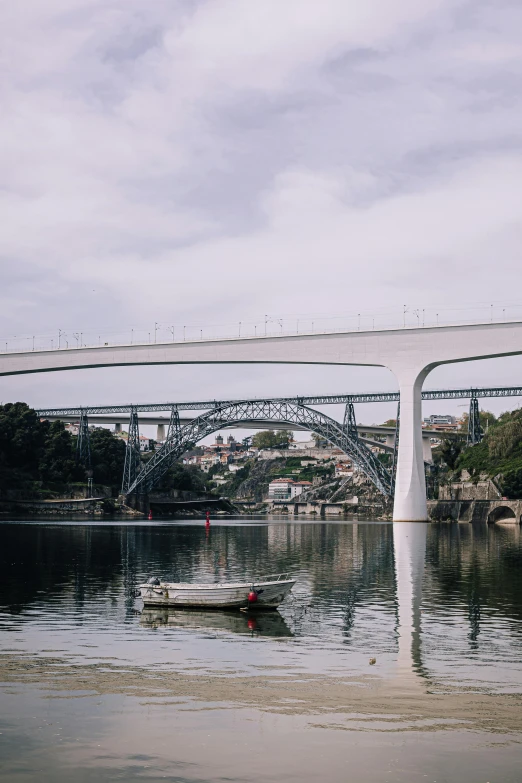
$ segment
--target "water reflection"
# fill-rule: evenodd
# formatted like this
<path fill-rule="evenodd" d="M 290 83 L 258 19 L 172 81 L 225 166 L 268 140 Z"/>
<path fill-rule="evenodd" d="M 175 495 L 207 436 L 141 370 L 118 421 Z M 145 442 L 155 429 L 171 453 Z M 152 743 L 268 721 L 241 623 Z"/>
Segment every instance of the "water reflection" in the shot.
<path fill-rule="evenodd" d="M 522 552 L 519 527 L 408 524 L 287 522 L 245 519 L 214 524 L 208 534 L 200 523 L 136 525 L 59 523 L 0 524 L 0 753 L 5 770 L 0 781 L 38 779 L 43 768 L 49 780 L 68 783 L 74 768 L 77 780 L 244 780 L 261 783 L 271 780 L 347 780 L 347 773 L 360 782 L 389 781 L 446 780 L 517 780 L 522 720 L 521 695 L 522 625 Z M 247 614 L 147 609 L 133 598 L 134 586 L 153 574 L 181 582 L 234 579 L 269 571 L 292 571 L 299 582 L 277 613 L 251 617 Z"/>
<path fill-rule="evenodd" d="M 269 571 L 291 571 L 299 579 L 290 598 L 281 606 L 280 633 L 269 629 L 264 619 L 249 640 L 292 637 L 299 646 L 298 660 L 293 647 L 286 661 L 325 673 L 341 666 L 366 673 L 369 657 L 377 657 L 378 671 L 446 681 L 461 679 L 513 686 L 516 681 L 522 613 L 522 553 L 519 526 L 426 525 L 421 523 L 375 524 L 270 522 L 250 519 L 215 523 L 207 536 L 203 525 L 193 523 L 147 525 L 30 523 L 0 525 L 0 627 L 21 650 L 37 652 L 58 646 L 79 661 L 93 645 L 101 655 L 112 655 L 115 643 L 143 645 L 142 658 L 153 666 L 161 652 L 136 632 L 152 624 L 166 636 L 175 630 L 191 636 L 196 649 L 199 636 L 218 622 L 211 616 L 195 628 L 196 618 L 186 622 L 173 618 L 140 621 L 132 592 L 135 585 L 154 573 L 173 581 L 206 581 L 236 579 Z M 248 638 L 248 620 L 228 618 L 229 633 Z M 238 647 L 235 665 L 246 668 L 242 648 Z M 219 659 L 221 651 L 217 640 L 210 654 Z M 485 663 L 493 658 L 500 663 L 494 670 Z"/>
<path fill-rule="evenodd" d="M 152 629 L 167 627 L 173 629 L 191 629 L 201 631 L 205 630 L 237 634 L 247 634 L 251 636 L 264 636 L 273 638 L 294 636 L 283 618 L 277 611 L 260 613 L 246 613 L 242 612 L 182 610 L 159 608 L 144 608 L 140 614 L 140 625 Z"/>
<path fill-rule="evenodd" d="M 428 523 L 404 523 L 394 524 L 393 535 L 397 588 L 397 628 L 398 642 L 397 669 L 403 679 L 410 673 L 422 673 L 421 638 L 421 616 L 422 592 L 425 564 Z"/>

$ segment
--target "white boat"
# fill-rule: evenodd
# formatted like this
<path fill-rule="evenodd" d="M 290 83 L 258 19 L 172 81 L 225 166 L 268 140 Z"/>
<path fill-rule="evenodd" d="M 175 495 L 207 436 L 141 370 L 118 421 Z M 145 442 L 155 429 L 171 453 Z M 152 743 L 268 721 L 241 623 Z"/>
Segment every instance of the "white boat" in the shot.
<path fill-rule="evenodd" d="M 267 609 L 276 609 L 293 587 L 296 581 L 287 573 L 270 575 L 243 582 L 232 582 L 203 584 L 162 582 L 157 578 L 150 579 L 147 583 L 139 585 L 139 593 L 146 606 L 196 607 L 220 609 L 233 608 L 237 609 L 246 608 L 250 610 Z"/>

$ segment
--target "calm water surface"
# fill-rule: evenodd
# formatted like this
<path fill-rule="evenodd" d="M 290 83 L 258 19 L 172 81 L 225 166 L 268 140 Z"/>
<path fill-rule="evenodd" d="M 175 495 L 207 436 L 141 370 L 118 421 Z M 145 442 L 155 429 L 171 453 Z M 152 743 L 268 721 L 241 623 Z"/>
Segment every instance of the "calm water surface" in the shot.
<path fill-rule="evenodd" d="M 421 781 L 506 782 L 522 780 L 522 547 L 519 526 L 496 526 L 301 522 L 240 518 L 213 523 L 209 532 L 199 520 L 168 523 L 2 522 L 0 533 L 0 781 L 257 781 Z M 178 581 L 215 581 L 288 570 L 297 575 L 297 586 L 278 612 L 263 615 L 147 610 L 132 595 L 133 586 L 153 574 Z"/>

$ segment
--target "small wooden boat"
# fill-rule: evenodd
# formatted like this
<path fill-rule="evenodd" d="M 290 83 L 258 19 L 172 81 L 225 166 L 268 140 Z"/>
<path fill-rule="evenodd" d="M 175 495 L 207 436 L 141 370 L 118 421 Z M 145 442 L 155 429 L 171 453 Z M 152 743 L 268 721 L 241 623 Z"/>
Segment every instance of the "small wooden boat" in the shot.
<path fill-rule="evenodd" d="M 276 609 L 293 587 L 296 581 L 287 573 L 265 576 L 244 582 L 235 582 L 203 584 L 162 582 L 157 578 L 150 579 L 147 583 L 139 585 L 139 594 L 147 606 L 194 607 L 212 609 L 237 609 L 246 608 L 250 610 L 267 609 Z"/>

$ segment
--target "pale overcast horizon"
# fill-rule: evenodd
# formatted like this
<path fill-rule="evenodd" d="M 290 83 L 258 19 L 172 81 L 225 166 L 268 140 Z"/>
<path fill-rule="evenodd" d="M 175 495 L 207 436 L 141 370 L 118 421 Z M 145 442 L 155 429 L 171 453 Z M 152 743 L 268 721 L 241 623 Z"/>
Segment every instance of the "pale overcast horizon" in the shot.
<path fill-rule="evenodd" d="M 522 6 L 513 0 L 400 0 L 356 2 L 352 0 L 263 0 L 262 4 L 228 0 L 45 0 L 2 5 L 0 165 L 1 253 L 2 268 L 0 334 L 6 343 L 21 335 L 97 334 L 149 333 L 157 322 L 160 340 L 187 324 L 195 336 L 210 324 L 247 329 L 283 319 L 285 330 L 329 320 L 370 328 L 374 319 L 388 318 L 399 325 L 405 304 L 411 324 L 423 311 L 433 321 L 434 313 L 522 319 L 521 273 L 522 227 Z M 35 406 L 351 392 L 397 388 L 393 375 L 383 368 L 214 365 L 99 369 L 2 378 L 2 402 L 22 399 Z M 428 378 L 424 387 L 520 384 L 522 357 L 439 367 Z M 394 406 L 359 407 L 358 421 L 377 422 L 393 416 Z M 425 412 L 463 413 L 457 401 L 425 404 Z M 516 405 L 517 399 L 482 403 L 496 413 Z"/>

